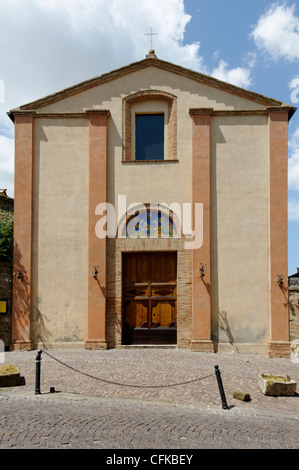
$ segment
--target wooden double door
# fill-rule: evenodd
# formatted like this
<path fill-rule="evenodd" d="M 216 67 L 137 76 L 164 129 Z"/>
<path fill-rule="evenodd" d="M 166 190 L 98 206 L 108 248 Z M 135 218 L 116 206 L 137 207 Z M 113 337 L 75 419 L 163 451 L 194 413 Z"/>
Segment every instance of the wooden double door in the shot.
<path fill-rule="evenodd" d="M 177 340 L 177 256 L 176 252 L 151 252 L 145 253 L 123 254 L 123 327 L 122 344 L 176 344 Z"/>

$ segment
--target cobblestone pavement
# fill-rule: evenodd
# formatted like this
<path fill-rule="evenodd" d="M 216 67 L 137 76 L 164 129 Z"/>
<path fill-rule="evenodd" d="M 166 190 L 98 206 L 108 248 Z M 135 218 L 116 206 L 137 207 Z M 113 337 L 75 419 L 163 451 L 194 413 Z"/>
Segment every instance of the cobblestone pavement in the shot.
<path fill-rule="evenodd" d="M 257 355 L 193 353 L 189 351 L 169 349 L 124 349 L 104 351 L 68 350 L 51 350 L 42 352 L 41 371 L 41 395 L 35 395 L 35 360 L 37 351 L 5 353 L 5 363 L 19 366 L 24 385 L 16 387 L 2 388 L 0 392 L 0 449 L 25 448 L 167 449 L 236 449 L 240 448 L 259 449 L 299 449 L 299 393 L 292 397 L 271 397 L 263 395 L 258 386 L 257 377 L 259 373 L 287 374 L 299 383 L 299 364 L 286 359 L 272 359 Z M 223 411 L 214 369 L 215 364 L 219 365 L 229 409 Z M 237 388 L 251 395 L 251 402 L 243 402 L 233 398 L 233 392 Z M 50 387 L 55 387 L 55 393 L 50 393 Z"/>

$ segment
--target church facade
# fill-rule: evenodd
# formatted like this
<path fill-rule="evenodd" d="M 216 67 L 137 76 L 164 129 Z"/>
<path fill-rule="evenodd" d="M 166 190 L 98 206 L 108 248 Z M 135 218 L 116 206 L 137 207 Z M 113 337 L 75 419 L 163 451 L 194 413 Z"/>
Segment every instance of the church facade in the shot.
<path fill-rule="evenodd" d="M 36 348 L 75 348 L 102 349 L 133 346 L 162 345 L 207 352 L 227 351 L 254 352 L 287 358 L 290 353 L 287 270 L 287 192 L 288 122 L 296 109 L 286 104 L 159 59 L 151 50 L 145 59 L 10 111 L 9 115 L 15 124 L 15 238 L 12 331 L 11 349 L 26 350 Z"/>

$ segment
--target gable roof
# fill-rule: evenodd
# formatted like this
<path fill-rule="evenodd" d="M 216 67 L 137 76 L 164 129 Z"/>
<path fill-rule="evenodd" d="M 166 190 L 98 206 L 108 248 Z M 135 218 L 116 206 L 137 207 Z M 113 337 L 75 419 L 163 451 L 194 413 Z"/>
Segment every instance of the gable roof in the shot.
<path fill-rule="evenodd" d="M 16 108 L 7 113 L 14 122 L 14 113 L 22 111 L 32 111 L 54 103 L 92 88 L 148 67 L 154 67 L 194 80 L 198 82 L 244 98 L 269 107 L 285 107 L 289 108 L 289 120 L 295 112 L 297 108 L 286 104 L 282 102 L 228 83 L 215 78 L 157 58 L 154 51 L 151 50 L 145 59 L 135 62 L 117 69 L 67 88 Z"/>
<path fill-rule="evenodd" d="M 299 276 L 299 269 L 298 267 L 297 273 L 293 274 L 287 277 L 292 278 L 298 278 Z"/>

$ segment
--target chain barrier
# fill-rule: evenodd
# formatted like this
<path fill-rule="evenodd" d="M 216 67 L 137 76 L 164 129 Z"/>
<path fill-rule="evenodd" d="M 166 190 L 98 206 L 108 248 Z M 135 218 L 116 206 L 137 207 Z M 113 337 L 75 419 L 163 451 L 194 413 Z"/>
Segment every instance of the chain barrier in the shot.
<path fill-rule="evenodd" d="M 87 377 L 106 383 L 114 385 L 127 387 L 134 388 L 163 388 L 174 387 L 188 384 L 197 382 L 213 376 L 215 374 L 210 374 L 205 376 L 183 382 L 166 385 L 146 385 L 128 384 L 112 381 L 94 376 L 87 373 L 81 371 L 71 366 L 56 358 L 47 352 L 42 350 L 38 353 L 40 359 L 40 353 L 43 352 L 48 356 L 62 365 L 70 369 Z"/>

